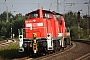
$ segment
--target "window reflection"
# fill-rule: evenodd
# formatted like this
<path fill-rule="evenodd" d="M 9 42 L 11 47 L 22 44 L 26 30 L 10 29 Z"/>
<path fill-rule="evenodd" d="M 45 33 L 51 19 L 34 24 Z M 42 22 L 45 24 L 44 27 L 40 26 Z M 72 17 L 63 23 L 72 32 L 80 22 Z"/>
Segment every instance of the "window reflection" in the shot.
<path fill-rule="evenodd" d="M 30 18 L 37 18 L 38 16 L 38 14 L 36 13 L 32 13 L 34 14 L 30 14 Z"/>
<path fill-rule="evenodd" d="M 60 15 L 54 15 L 56 20 L 59 20 L 60 19 Z"/>
<path fill-rule="evenodd" d="M 44 12 L 44 13 L 43 17 L 46 18 L 52 18 L 52 14 L 50 13 Z"/>

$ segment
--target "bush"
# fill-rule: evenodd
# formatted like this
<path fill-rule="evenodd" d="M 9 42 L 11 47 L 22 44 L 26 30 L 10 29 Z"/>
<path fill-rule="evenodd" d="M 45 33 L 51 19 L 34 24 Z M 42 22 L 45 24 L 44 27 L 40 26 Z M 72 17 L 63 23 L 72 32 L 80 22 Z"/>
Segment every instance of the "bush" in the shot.
<path fill-rule="evenodd" d="M 1 37 L 0 36 L 0 41 L 4 41 L 5 40 Z"/>
<path fill-rule="evenodd" d="M 73 39 L 77 39 L 78 37 L 78 31 L 77 26 L 72 26 L 70 27 L 71 33 L 71 38 Z"/>

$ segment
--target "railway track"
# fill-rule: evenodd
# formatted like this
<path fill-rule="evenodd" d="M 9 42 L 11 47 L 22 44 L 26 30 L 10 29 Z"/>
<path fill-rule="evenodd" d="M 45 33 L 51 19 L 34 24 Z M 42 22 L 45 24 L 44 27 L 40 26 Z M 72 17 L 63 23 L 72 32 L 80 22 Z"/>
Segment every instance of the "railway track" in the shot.
<path fill-rule="evenodd" d="M 90 53 L 90 44 L 89 45 L 87 41 L 83 41 L 83 42 L 82 41 L 74 41 L 74 43 L 75 45 L 73 45 L 73 48 L 68 50 L 67 52 L 64 52 L 64 53 L 59 54 L 55 56 L 53 56 L 49 58 L 47 58 L 42 60 L 47 60 L 50 59 L 50 60 L 83 60 L 83 59 L 90 60 L 90 54 L 89 53 Z M 89 43 L 90 43 L 90 42 Z"/>
<path fill-rule="evenodd" d="M 65 49 L 58 52 L 47 55 L 38 57 L 36 58 L 29 57 L 17 58 L 12 60 L 90 60 L 90 41 L 74 40 L 73 41 L 73 45 L 69 47 L 68 45 L 66 49 L 65 47 Z"/>
<path fill-rule="evenodd" d="M 34 60 L 47 60 L 47 59 L 51 60 L 50 59 L 48 59 L 56 56 L 60 54 L 62 54 L 75 47 L 71 45 L 72 46 L 66 46 L 68 47 L 63 50 L 62 48 L 60 51 L 59 51 L 48 55 L 37 58 L 31 59 Z M 74 43 L 73 42 L 73 44 L 74 44 Z"/>
<path fill-rule="evenodd" d="M 66 46 L 68 47 L 63 50 L 62 48 L 59 52 L 52 53 L 48 55 L 49 54 L 44 55 L 40 55 L 36 57 L 27 57 L 29 56 L 26 57 L 13 59 L 14 60 L 42 60 L 48 57 L 48 58 L 52 56 L 57 56 L 55 55 L 61 54 L 67 51 L 68 51 L 68 50 L 73 48 L 73 45 L 69 46 Z M 74 43 L 73 42 L 73 44 L 74 44 Z"/>

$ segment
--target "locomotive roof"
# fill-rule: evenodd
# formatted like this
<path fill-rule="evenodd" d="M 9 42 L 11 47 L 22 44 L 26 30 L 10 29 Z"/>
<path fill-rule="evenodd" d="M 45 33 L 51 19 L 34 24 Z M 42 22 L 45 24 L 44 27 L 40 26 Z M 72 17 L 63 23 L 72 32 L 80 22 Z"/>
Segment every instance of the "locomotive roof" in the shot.
<path fill-rule="evenodd" d="M 63 15 L 54 11 L 46 10 L 41 10 L 43 11 L 54 14 L 61 15 L 61 16 Z M 34 11 L 33 11 L 27 14 L 28 15 L 32 13 L 34 13 L 39 10 L 41 9 L 39 9 Z"/>

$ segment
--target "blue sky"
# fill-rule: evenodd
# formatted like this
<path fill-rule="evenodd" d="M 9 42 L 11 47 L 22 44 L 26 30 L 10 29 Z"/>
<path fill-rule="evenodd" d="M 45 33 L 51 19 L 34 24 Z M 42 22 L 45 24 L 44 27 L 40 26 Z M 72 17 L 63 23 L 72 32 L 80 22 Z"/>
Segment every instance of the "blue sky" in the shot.
<path fill-rule="evenodd" d="M 0 0 L 0 14 L 4 12 L 5 10 L 6 12 L 6 6 L 8 6 L 8 11 L 10 12 L 11 10 L 11 13 L 15 15 L 15 14 L 22 13 L 24 15 L 34 10 L 38 9 L 38 2 L 39 4 L 40 9 L 42 6 L 44 10 L 45 9 L 49 10 L 50 9 L 52 11 L 56 11 L 56 5 L 57 7 L 56 2 L 58 0 L 5 0 L 7 1 L 3 0 Z M 59 0 L 60 4 L 59 5 L 59 12 L 63 14 L 64 13 L 68 12 L 69 11 L 77 12 L 77 11 L 82 9 L 81 13 L 83 14 L 87 14 L 88 12 L 88 4 L 84 4 L 84 3 L 90 1 L 88 0 Z M 65 4 L 68 3 L 75 3 L 71 5 L 72 4 Z"/>

